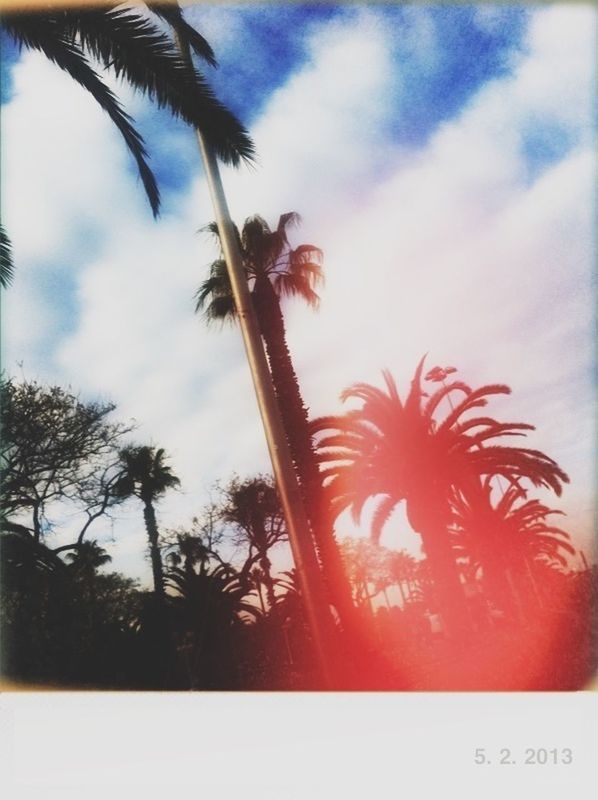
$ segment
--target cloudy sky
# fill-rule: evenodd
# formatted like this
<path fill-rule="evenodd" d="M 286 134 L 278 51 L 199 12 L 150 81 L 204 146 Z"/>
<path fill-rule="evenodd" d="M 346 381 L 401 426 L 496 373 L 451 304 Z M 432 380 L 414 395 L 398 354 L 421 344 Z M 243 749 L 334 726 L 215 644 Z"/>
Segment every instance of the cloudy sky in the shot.
<path fill-rule="evenodd" d="M 593 255 L 593 91 L 596 9 L 580 4 L 560 6 L 290 5 L 189 5 L 186 16 L 212 43 L 221 66 L 209 75 L 218 94 L 248 125 L 258 151 L 258 168 L 223 171 L 229 202 L 236 221 L 258 212 L 275 225 L 279 214 L 295 209 L 304 217 L 294 243 L 310 242 L 324 249 L 326 281 L 318 314 L 294 302 L 285 307 L 289 340 L 305 398 L 314 415 L 341 411 L 339 392 L 355 380 L 380 384 L 382 368 L 390 368 L 404 392 L 419 358 L 426 352 L 428 366 L 454 364 L 470 386 L 505 381 L 514 394 L 494 401 L 489 409 L 496 418 L 531 422 L 538 427 L 528 440 L 556 459 L 572 477 L 562 499 L 549 501 L 568 512 L 567 526 L 580 546 L 589 547 L 593 505 Z M 3 299 L 2 362 L 8 374 L 70 386 L 85 398 L 115 401 L 119 420 L 136 419 L 138 440 L 165 447 L 183 488 L 162 501 L 159 512 L 163 527 L 182 525 L 201 510 L 213 481 L 268 470 L 268 459 L 238 330 L 209 329 L 193 312 L 193 294 L 215 255 L 210 241 L 196 232 L 213 217 L 193 134 L 120 85 L 118 91 L 146 139 L 163 194 L 163 215 L 154 223 L 128 153 L 110 122 L 80 88 L 38 54 L 16 53 L 5 41 L 2 98 L 2 202 L 4 222 L 13 240 L 18 277 Z M 117 569 L 146 580 L 148 573 L 140 511 L 132 504 L 123 508 L 113 527 L 99 524 L 93 535 L 108 546 Z M 400 512 L 391 520 L 382 542 L 391 547 L 416 545 Z M 341 519 L 338 533 L 349 533 L 351 524 Z"/>

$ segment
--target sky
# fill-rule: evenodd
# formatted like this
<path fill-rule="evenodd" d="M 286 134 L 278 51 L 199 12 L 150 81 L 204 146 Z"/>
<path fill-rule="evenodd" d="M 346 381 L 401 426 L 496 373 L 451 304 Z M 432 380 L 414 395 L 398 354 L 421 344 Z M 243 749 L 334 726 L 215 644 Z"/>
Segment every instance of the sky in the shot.
<path fill-rule="evenodd" d="M 426 365 L 455 365 L 461 378 L 473 386 L 499 382 L 510 385 L 512 395 L 492 401 L 488 411 L 498 419 L 534 423 L 528 442 L 556 459 L 572 478 L 562 497 L 540 496 L 567 513 L 564 523 L 579 547 L 590 548 L 594 505 L 595 389 L 593 381 L 595 280 L 593 269 L 594 87 L 597 10 L 589 5 L 490 5 L 248 4 L 187 6 L 186 16 L 211 42 L 221 66 L 208 74 L 216 93 L 248 126 L 259 154 L 255 169 L 222 170 L 229 203 L 236 221 L 258 212 L 274 226 L 282 212 L 298 211 L 304 222 L 293 233 L 293 244 L 308 242 L 323 248 L 326 280 L 318 313 L 294 301 L 284 305 L 289 343 L 306 402 L 313 416 L 341 412 L 340 392 L 356 380 L 381 385 L 381 370 L 390 368 L 404 394 L 420 357 L 427 353 Z M 84 91 L 38 54 L 16 51 L 3 39 L 2 132 L 2 219 L 12 238 L 17 271 L 13 287 L 2 298 L 2 362 L 5 373 L 71 387 L 84 398 L 114 401 L 118 420 L 137 422 L 136 441 L 164 447 L 183 486 L 160 502 L 158 519 L 164 529 L 185 525 L 201 511 L 214 481 L 269 471 L 268 457 L 239 333 L 235 327 L 209 329 L 193 312 L 193 295 L 217 252 L 199 229 L 213 218 L 193 133 L 108 76 L 147 142 L 163 196 L 163 216 L 154 222 L 129 156 L 115 129 Z M 147 582 L 150 575 L 140 508 L 130 502 L 92 532 L 114 557 L 112 567 Z M 385 529 L 382 545 L 417 550 L 418 543 L 399 509 Z M 344 516 L 337 523 L 338 536 L 367 534 Z M 53 534 L 57 544 L 68 538 L 67 530 Z"/>

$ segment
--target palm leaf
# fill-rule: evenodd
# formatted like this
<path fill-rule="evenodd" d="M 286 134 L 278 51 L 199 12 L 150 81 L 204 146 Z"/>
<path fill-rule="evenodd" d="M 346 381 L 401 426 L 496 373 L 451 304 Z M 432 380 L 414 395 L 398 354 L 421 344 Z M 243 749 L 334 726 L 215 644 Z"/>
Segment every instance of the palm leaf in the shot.
<path fill-rule="evenodd" d="M 107 11 L 100 9 L 83 9 L 64 12 L 61 18 L 64 29 L 70 36 L 79 35 L 83 47 L 105 64 L 109 64 L 115 71 L 117 76 L 122 76 L 136 89 L 201 131 L 210 142 L 218 156 L 226 163 L 238 165 L 241 159 L 251 162 L 254 156 L 253 145 L 247 133 L 234 116 L 216 98 L 202 75 L 176 53 L 169 38 L 148 20 L 125 9 Z"/>
<path fill-rule="evenodd" d="M 370 526 L 370 538 L 375 544 L 379 544 L 383 528 L 397 505 L 397 499 L 389 495 L 382 498 L 373 515 Z"/>
<path fill-rule="evenodd" d="M 146 2 L 145 5 L 155 14 L 166 21 L 180 38 L 192 49 L 195 54 L 212 66 L 217 67 L 217 62 L 213 50 L 209 44 L 185 19 L 181 9 L 177 2 Z"/>
<path fill-rule="evenodd" d="M 155 178 L 146 161 L 147 154 L 141 137 L 133 126 L 131 118 L 124 112 L 115 96 L 101 80 L 90 66 L 82 51 L 72 40 L 56 17 L 31 13 L 20 13 L 3 15 L 3 24 L 18 44 L 41 52 L 51 61 L 62 69 L 91 94 L 94 99 L 108 115 L 123 137 L 128 148 L 136 162 L 141 179 L 155 217 L 159 212 L 159 192 Z"/>
<path fill-rule="evenodd" d="M 14 274 L 14 266 L 12 256 L 11 242 L 3 227 L 0 224 L 0 286 L 6 289 L 12 281 Z"/>

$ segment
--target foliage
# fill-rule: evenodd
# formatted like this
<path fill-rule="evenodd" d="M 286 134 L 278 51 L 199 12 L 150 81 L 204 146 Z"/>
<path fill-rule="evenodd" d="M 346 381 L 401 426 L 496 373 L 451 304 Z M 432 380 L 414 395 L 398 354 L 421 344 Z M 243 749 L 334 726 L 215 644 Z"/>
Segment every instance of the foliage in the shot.
<path fill-rule="evenodd" d="M 564 513 L 550 508 L 536 499 L 526 499 L 526 493 L 517 485 L 510 485 L 495 503 L 492 499 L 492 486 L 487 480 L 475 494 L 471 492 L 466 496 L 460 494 L 453 499 L 455 539 L 473 564 L 491 569 L 495 566 L 502 567 L 517 567 L 526 561 L 540 559 L 565 567 L 568 563 L 566 555 L 573 555 L 575 550 L 570 543 L 570 537 L 567 532 L 551 524 L 548 520 L 550 516 Z"/>
<path fill-rule="evenodd" d="M 159 211 L 159 193 L 155 178 L 148 165 L 143 140 L 117 99 L 91 66 L 90 59 L 97 60 L 135 88 L 203 132 L 223 161 L 235 164 L 242 158 L 251 160 L 253 147 L 247 133 L 236 119 L 214 96 L 202 75 L 180 57 L 167 33 L 147 17 L 113 2 L 101 7 L 62 10 L 57 8 L 3 13 L 2 24 L 18 45 L 41 52 L 87 91 L 108 115 L 121 134 L 135 161 L 154 214 Z M 160 4 L 149 4 L 162 18 L 166 18 L 203 59 L 214 65 L 213 53 L 207 42 L 187 25 L 176 7 L 166 8 Z"/>
<path fill-rule="evenodd" d="M 109 418 L 115 406 L 108 403 L 86 402 L 57 386 L 45 387 L 34 381 L 18 383 L 7 379 L 0 387 L 2 434 L 1 448 L 2 480 L 0 495 L 0 511 L 5 529 L 26 531 L 38 542 L 52 531 L 59 515 L 64 516 L 65 509 L 84 515 L 85 521 L 80 527 L 75 545 L 81 543 L 91 524 L 120 501 L 113 491 L 119 475 L 118 450 L 130 428 L 120 423 L 111 422 Z"/>
<path fill-rule="evenodd" d="M 219 512 L 221 521 L 225 524 L 230 532 L 233 544 L 243 547 L 246 553 L 241 573 L 241 580 L 246 580 L 252 568 L 259 563 L 261 570 L 262 581 L 266 588 L 270 609 L 274 604 L 274 584 L 271 574 L 271 563 L 268 552 L 278 544 L 288 540 L 284 516 L 273 480 L 267 476 L 259 476 L 242 481 L 235 476 L 222 491 L 222 498 Z"/>
<path fill-rule="evenodd" d="M 546 486 L 560 495 L 562 482 L 568 482 L 568 477 L 552 459 L 537 450 L 485 443 L 490 440 L 507 436 L 520 436 L 534 427 L 524 423 L 500 423 L 489 417 L 464 417 L 472 410 L 487 405 L 488 396 L 511 393 L 505 385 L 491 385 L 475 390 L 457 381 L 442 387 L 427 399 L 421 387 L 422 358 L 417 369 L 406 401 L 401 401 L 394 380 L 388 371 L 384 373 L 386 392 L 367 384 L 356 384 L 343 392 L 342 400 L 353 398 L 361 401 L 361 407 L 342 416 L 319 418 L 312 425 L 323 467 L 322 474 L 337 513 L 350 506 L 354 519 L 359 520 L 365 502 L 372 496 L 378 501 L 371 532 L 375 542 L 379 539 L 384 525 L 397 504 L 405 499 L 411 526 L 419 533 L 426 524 L 427 506 L 440 507 L 443 519 L 448 522 L 451 498 L 455 490 L 467 492 L 479 476 L 503 475 L 509 482 L 515 478 L 526 478 L 535 486 Z M 440 419 L 435 416 L 443 399 L 453 393 L 464 395 L 448 415 Z"/>
<path fill-rule="evenodd" d="M 290 246 L 287 234 L 288 226 L 299 223 L 300 217 L 294 211 L 280 216 L 277 228 L 273 231 L 264 219 L 258 215 L 247 218 L 241 232 L 235 228 L 247 278 L 257 307 L 260 303 L 260 292 L 264 292 L 266 281 L 270 284 L 276 297 L 298 296 L 314 307 L 318 307 L 319 299 L 316 290 L 323 280 L 321 264 L 323 251 L 312 245 L 304 244 L 294 249 Z M 204 311 L 208 320 L 229 320 L 237 317 L 225 260 L 223 255 L 211 264 L 209 277 L 202 283 L 196 295 L 196 311 Z M 214 235 L 220 245 L 218 229 L 214 222 L 204 229 Z"/>
<path fill-rule="evenodd" d="M 180 480 L 173 474 L 172 470 L 165 462 L 165 451 L 148 446 L 129 446 L 119 452 L 123 469 L 115 488 L 115 493 L 123 498 L 134 496 L 145 502 L 153 502 L 165 493 L 169 488 L 177 488 L 180 484 Z"/>
<path fill-rule="evenodd" d="M 2 225 L 0 225 L 0 286 L 6 290 L 13 279 L 14 271 L 14 265 L 12 255 L 11 243 Z"/>
<path fill-rule="evenodd" d="M 155 502 L 169 489 L 180 486 L 180 481 L 165 462 L 165 450 L 147 446 L 129 446 L 120 452 L 121 473 L 114 487 L 115 496 L 125 499 L 134 496 L 142 500 L 145 526 L 148 538 L 154 583 L 154 591 L 162 603 L 164 594 L 164 576 L 159 541 L 159 535 L 155 511 Z"/>
<path fill-rule="evenodd" d="M 502 476 L 510 482 L 525 478 L 534 485 L 551 488 L 558 494 L 568 477 L 554 461 L 538 450 L 487 443 L 506 436 L 521 436 L 534 427 L 524 423 L 500 423 L 488 416 L 471 416 L 471 412 L 486 405 L 490 396 L 510 393 L 508 386 L 496 384 L 473 390 L 465 383 L 457 381 L 444 385 L 429 397 L 422 391 L 421 378 L 424 362 L 422 358 L 417 368 L 406 399 L 401 401 L 396 384 L 390 373 L 384 372 L 386 391 L 365 383 L 354 384 L 341 395 L 343 400 L 356 399 L 361 405 L 342 416 L 325 417 L 315 421 L 312 427 L 323 469 L 321 475 L 335 513 L 350 508 L 355 519 L 359 520 L 366 501 L 375 497 L 376 505 L 371 524 L 371 534 L 374 541 L 379 541 L 383 527 L 398 503 L 405 500 L 408 519 L 414 531 L 419 533 L 434 576 L 438 608 L 442 608 L 454 635 L 464 635 L 467 624 L 465 603 L 448 529 L 451 519 L 451 499 L 456 492 L 467 493 L 475 489 L 481 477 Z M 438 414 L 443 400 L 454 395 L 461 397 L 445 416 Z"/>

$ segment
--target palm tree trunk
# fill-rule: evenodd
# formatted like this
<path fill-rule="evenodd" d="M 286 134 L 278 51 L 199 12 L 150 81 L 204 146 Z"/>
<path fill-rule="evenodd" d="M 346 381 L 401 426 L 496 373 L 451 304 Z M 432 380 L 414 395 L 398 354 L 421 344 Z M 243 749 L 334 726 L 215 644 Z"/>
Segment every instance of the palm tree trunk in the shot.
<path fill-rule="evenodd" d="M 397 586 L 398 586 L 401 598 L 401 602 L 402 608 L 404 608 L 406 604 L 406 599 L 402 580 L 398 580 L 397 582 Z"/>
<path fill-rule="evenodd" d="M 259 562 L 263 575 L 263 581 L 266 588 L 266 593 L 270 610 L 274 609 L 275 603 L 274 583 L 271 574 L 271 563 L 266 553 L 262 553 Z"/>
<path fill-rule="evenodd" d="M 261 609 L 264 615 L 266 614 L 266 608 L 263 596 L 262 585 L 260 581 L 256 581 L 255 583 L 257 591 Z"/>
<path fill-rule="evenodd" d="M 438 603 L 438 610 L 445 622 L 450 637 L 457 640 L 462 639 L 470 630 L 467 604 L 463 588 L 460 581 L 455 557 L 447 537 L 447 533 L 440 514 L 434 514 L 429 517 L 430 524 L 420 531 L 429 562 L 434 584 L 435 593 Z"/>
<path fill-rule="evenodd" d="M 163 568 L 158 541 L 158 531 L 155 513 L 152 502 L 148 499 L 144 499 L 144 520 L 150 546 L 150 554 L 155 594 L 159 601 L 163 602 L 165 597 L 164 584 Z"/>
<path fill-rule="evenodd" d="M 336 607 L 344 624 L 349 625 L 354 608 L 349 584 L 338 545 L 332 529 L 332 521 L 324 500 L 319 470 L 315 457 L 310 434 L 308 412 L 303 402 L 287 342 L 284 320 L 278 299 L 267 276 L 258 276 L 253 296 L 260 328 L 265 344 L 273 382 L 285 430 L 301 488 L 314 540 L 333 603 Z"/>

